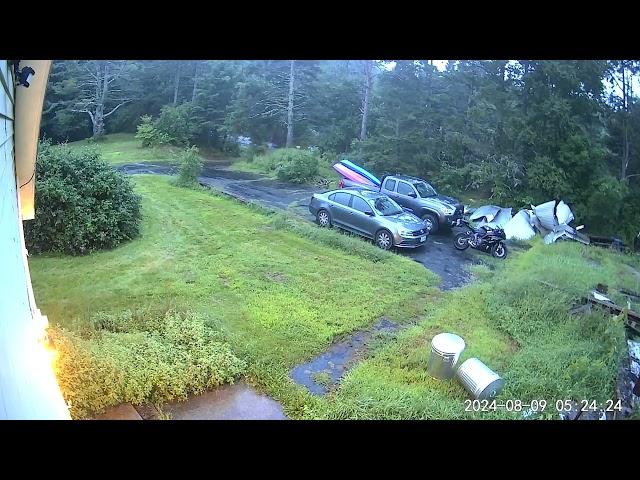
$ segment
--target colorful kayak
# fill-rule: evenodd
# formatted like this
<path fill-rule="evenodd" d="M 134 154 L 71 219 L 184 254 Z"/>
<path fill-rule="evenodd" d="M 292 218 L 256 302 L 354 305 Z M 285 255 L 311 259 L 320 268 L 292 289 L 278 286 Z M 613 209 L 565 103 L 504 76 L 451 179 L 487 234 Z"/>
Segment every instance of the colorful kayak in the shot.
<path fill-rule="evenodd" d="M 343 160 L 339 163 L 341 163 L 345 166 L 351 170 L 367 179 L 377 186 L 380 186 L 381 182 L 377 177 L 369 172 L 363 168 L 347 160 Z"/>
<path fill-rule="evenodd" d="M 368 179 L 348 168 L 340 163 L 336 163 L 333 167 L 339 174 L 351 181 L 365 185 L 372 186 L 376 186 Z"/>

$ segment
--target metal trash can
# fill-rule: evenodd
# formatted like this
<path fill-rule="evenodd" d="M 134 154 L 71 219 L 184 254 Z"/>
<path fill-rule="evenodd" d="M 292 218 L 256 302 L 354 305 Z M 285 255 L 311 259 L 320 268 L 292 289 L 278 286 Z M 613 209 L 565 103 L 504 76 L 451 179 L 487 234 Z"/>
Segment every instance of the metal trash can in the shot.
<path fill-rule="evenodd" d="M 498 394 L 504 385 L 504 380 L 496 373 L 491 370 L 482 362 L 476 358 L 470 358 L 461 364 L 457 371 L 456 375 L 459 381 L 472 396 L 476 399 L 486 399 L 491 398 Z"/>
<path fill-rule="evenodd" d="M 430 375 L 435 378 L 444 380 L 453 378 L 456 364 L 461 354 L 465 347 L 465 342 L 460 336 L 449 333 L 442 333 L 437 335 L 432 339 L 430 356 L 428 362 L 427 369 Z"/>

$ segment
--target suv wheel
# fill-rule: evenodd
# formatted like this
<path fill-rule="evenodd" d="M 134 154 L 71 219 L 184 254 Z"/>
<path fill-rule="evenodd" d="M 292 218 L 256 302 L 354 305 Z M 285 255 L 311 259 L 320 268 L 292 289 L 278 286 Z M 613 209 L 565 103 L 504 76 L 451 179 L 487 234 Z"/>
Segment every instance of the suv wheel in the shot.
<path fill-rule="evenodd" d="M 439 227 L 439 223 L 437 218 L 435 215 L 427 213 L 421 217 L 429 226 L 430 228 L 430 233 L 435 233 L 438 231 Z"/>

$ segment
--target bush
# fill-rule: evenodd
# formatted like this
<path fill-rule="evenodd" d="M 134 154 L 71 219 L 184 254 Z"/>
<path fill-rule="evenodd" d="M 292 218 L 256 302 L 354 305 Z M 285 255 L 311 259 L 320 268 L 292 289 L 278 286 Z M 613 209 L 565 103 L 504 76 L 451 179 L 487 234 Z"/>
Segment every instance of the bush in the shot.
<path fill-rule="evenodd" d="M 276 168 L 276 172 L 279 179 L 289 181 L 295 183 L 304 183 L 313 180 L 318 173 L 318 158 L 313 154 L 309 152 L 290 149 L 282 154 L 281 159 Z"/>
<path fill-rule="evenodd" d="M 238 157 L 241 153 L 239 144 L 231 138 L 228 138 L 223 141 L 222 146 L 222 151 L 232 157 Z"/>
<path fill-rule="evenodd" d="M 40 144 L 37 160 L 36 176 L 35 219 L 25 222 L 25 236 L 27 248 L 34 253 L 49 251 L 72 254 L 85 254 L 98 249 L 112 248 L 138 235 L 140 219 L 140 198 L 135 194 L 128 178 L 101 159 L 98 150 L 93 147 L 72 149 L 65 145 L 52 146 L 46 141 Z"/>
<path fill-rule="evenodd" d="M 264 156 L 266 152 L 266 147 L 259 145 L 251 145 L 246 148 L 242 149 L 241 157 L 244 161 L 249 162 L 253 162 L 255 157 Z"/>
<path fill-rule="evenodd" d="M 199 150 L 197 146 L 192 146 L 184 150 L 180 156 L 179 161 L 179 166 L 177 184 L 184 187 L 192 187 L 198 185 L 198 178 L 202 171 L 203 163 L 201 158 L 199 155 Z"/>
<path fill-rule="evenodd" d="M 167 312 L 164 315 L 143 310 L 135 312 L 126 311 L 116 315 L 101 313 L 92 318 L 89 326 L 80 332 L 72 332 L 59 327 L 50 327 L 48 333 L 57 353 L 55 368 L 57 379 L 65 399 L 70 405 L 72 418 L 84 418 L 101 413 L 107 408 L 125 402 L 139 404 L 148 401 L 158 404 L 185 399 L 191 394 L 198 394 L 225 383 L 231 382 L 243 372 L 246 365 L 233 354 L 228 344 L 224 342 L 219 333 L 210 328 L 202 317 L 191 313 Z"/>
<path fill-rule="evenodd" d="M 159 133 L 166 135 L 170 140 L 168 142 L 178 146 L 187 146 L 194 143 L 201 132 L 204 121 L 200 116 L 198 107 L 189 102 L 176 106 L 166 106 L 162 108 L 159 118 L 154 122 L 154 127 Z"/>
<path fill-rule="evenodd" d="M 172 139 L 168 134 L 160 131 L 155 127 L 151 116 L 147 115 L 141 117 L 141 122 L 137 128 L 136 138 L 142 141 L 142 147 L 149 147 L 168 144 L 171 143 Z"/>
<path fill-rule="evenodd" d="M 312 180 L 318 173 L 319 162 L 317 156 L 310 152 L 296 149 L 278 149 L 264 156 L 253 159 L 261 164 L 267 172 L 275 171 L 279 179 L 296 183 L 304 183 Z"/>

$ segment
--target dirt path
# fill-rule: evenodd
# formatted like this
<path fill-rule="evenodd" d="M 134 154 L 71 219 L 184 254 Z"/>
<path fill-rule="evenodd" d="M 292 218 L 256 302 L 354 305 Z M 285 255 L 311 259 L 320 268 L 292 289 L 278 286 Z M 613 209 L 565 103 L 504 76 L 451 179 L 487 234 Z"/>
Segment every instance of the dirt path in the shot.
<path fill-rule="evenodd" d="M 278 209 L 288 209 L 310 221 L 315 221 L 307 209 L 311 195 L 324 189 L 277 181 L 257 174 L 230 170 L 227 163 L 216 161 L 205 162 L 202 175 L 199 179 L 201 183 L 243 200 L 250 200 L 268 207 Z M 430 236 L 425 247 L 413 250 L 399 250 L 401 254 L 413 259 L 441 277 L 440 289 L 446 290 L 462 286 L 470 280 L 467 269 L 470 264 L 480 262 L 483 254 L 472 250 L 460 251 L 455 250 L 452 245 L 454 232 L 444 231 Z M 174 174 L 177 167 L 170 165 L 158 165 L 147 163 L 118 165 L 117 169 L 128 174 Z"/>

